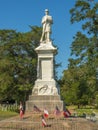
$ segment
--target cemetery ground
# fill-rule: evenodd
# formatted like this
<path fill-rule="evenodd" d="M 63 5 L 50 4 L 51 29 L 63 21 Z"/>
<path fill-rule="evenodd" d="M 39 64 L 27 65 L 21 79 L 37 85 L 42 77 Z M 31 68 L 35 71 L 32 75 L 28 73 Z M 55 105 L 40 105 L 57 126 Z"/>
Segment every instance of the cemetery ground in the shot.
<path fill-rule="evenodd" d="M 11 117 L 14 117 L 18 115 L 18 113 L 9 111 L 4 111 L 0 110 L 0 120 L 7 119 Z"/>
<path fill-rule="evenodd" d="M 35 111 L 29 112 L 25 112 L 23 119 L 20 119 L 19 114 L 19 113 L 7 111 L 0 111 L 0 130 L 98 130 L 98 118 L 93 118 L 93 115 L 92 117 L 91 112 L 95 111 L 97 114 L 97 110 L 91 108 L 91 109 L 82 109 L 76 111 L 75 109 L 71 107 L 70 112 L 71 110 L 72 115 L 71 117 L 65 118 L 61 115 L 58 116 L 53 114 L 49 114 L 48 120 L 47 118 L 46 121 L 47 125 L 48 123 L 48 127 L 43 127 L 42 124 L 41 115 L 44 113 L 33 112 Z M 85 113 L 87 113 L 87 117 L 84 117 L 80 114 L 83 112 L 84 114 L 84 110 L 85 110 Z"/>

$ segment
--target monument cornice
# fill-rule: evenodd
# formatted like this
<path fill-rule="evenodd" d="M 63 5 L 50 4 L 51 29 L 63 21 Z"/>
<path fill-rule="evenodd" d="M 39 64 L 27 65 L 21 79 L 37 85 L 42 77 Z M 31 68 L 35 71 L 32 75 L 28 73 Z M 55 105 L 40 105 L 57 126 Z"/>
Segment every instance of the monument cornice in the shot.
<path fill-rule="evenodd" d="M 53 46 L 51 42 L 48 43 L 44 44 L 46 43 L 41 43 L 36 49 L 35 47 L 35 51 L 38 53 L 43 53 L 41 52 L 45 53 L 49 52 L 48 53 L 50 52 L 57 53 L 57 48 Z"/>

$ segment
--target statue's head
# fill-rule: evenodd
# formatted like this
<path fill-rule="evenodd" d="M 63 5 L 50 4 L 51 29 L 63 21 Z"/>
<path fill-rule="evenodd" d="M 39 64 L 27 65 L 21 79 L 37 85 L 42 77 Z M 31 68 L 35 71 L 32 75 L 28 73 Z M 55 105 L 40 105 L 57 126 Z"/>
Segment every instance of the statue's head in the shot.
<path fill-rule="evenodd" d="M 45 12 L 49 12 L 49 10 L 47 9 L 45 9 Z"/>
<path fill-rule="evenodd" d="M 45 9 L 45 14 L 49 14 L 49 10 L 47 9 Z"/>

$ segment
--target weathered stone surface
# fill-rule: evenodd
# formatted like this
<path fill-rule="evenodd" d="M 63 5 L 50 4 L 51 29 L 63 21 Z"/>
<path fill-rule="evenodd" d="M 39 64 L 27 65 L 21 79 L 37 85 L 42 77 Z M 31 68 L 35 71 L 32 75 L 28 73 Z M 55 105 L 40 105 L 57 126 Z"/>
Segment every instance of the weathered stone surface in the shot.
<path fill-rule="evenodd" d="M 29 100 L 26 103 L 26 110 L 28 111 L 32 111 L 34 105 L 35 105 L 41 109 L 48 108 L 49 108 L 50 111 L 53 111 L 57 105 L 60 110 L 63 110 L 63 101 L 61 101 L 60 97 L 59 88 L 57 87 L 57 83 L 56 83 L 54 71 L 55 71 L 54 65 L 54 61 L 55 55 L 57 52 L 57 48 L 53 46 L 53 44 L 51 40 L 47 41 L 47 39 L 44 43 L 43 39 L 40 44 L 36 49 L 35 47 L 35 50 L 38 56 L 37 69 L 37 78 L 35 82 L 35 84 L 32 91 L 32 95 L 29 96 Z"/>
<path fill-rule="evenodd" d="M 52 44 L 52 42 L 50 42 L 46 44 L 45 43 L 41 43 L 40 46 L 38 46 L 35 50 L 38 55 L 38 59 L 37 72 L 37 81 L 36 79 L 35 84 L 32 92 L 33 96 L 34 94 L 37 95 L 58 95 L 58 90 L 56 86 L 57 86 L 56 82 L 54 78 L 55 77 L 54 74 L 54 56 L 57 50 L 57 48 L 55 48 Z"/>
<path fill-rule="evenodd" d="M 42 112 L 44 108 L 48 108 L 46 109 L 50 112 L 53 112 L 54 111 L 56 106 L 58 106 L 58 107 L 62 112 L 63 106 L 63 100 L 62 102 L 59 95 L 54 96 L 56 95 L 44 95 L 46 96 L 42 95 L 40 95 L 34 96 L 36 95 L 31 95 L 29 99 L 26 103 L 27 109 L 27 111 L 32 111 L 35 104 L 40 110 L 41 108 Z"/>

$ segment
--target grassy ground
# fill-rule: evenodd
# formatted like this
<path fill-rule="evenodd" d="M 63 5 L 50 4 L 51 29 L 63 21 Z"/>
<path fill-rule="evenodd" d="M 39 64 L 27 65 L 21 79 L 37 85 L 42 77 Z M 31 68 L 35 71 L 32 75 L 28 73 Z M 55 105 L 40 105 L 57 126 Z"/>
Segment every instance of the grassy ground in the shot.
<path fill-rule="evenodd" d="M 54 116 L 54 118 L 52 118 L 51 119 L 50 114 L 48 119 L 45 119 L 47 124 L 48 124 L 49 127 L 45 127 L 45 129 L 42 125 L 41 114 L 39 113 L 35 113 L 31 112 L 33 113 L 25 113 L 24 117 L 21 121 L 19 118 L 19 116 L 16 116 L 7 120 L 2 121 L 0 124 L 0 128 L 3 130 L 10 130 L 8 129 L 13 130 L 14 129 L 21 130 L 66 130 L 64 129 L 71 130 L 91 130 L 89 129 L 93 130 L 97 130 L 98 126 L 98 124 L 97 124 L 94 122 L 89 121 L 84 118 L 63 118 L 58 116 Z M 11 114 L 12 116 L 12 113 Z"/>
<path fill-rule="evenodd" d="M 86 113 L 88 115 L 94 113 L 98 113 L 98 109 L 91 108 L 90 106 L 88 107 L 87 105 L 84 109 L 84 107 L 80 109 L 77 108 L 77 106 L 69 106 L 66 108 L 68 108 L 70 112 L 74 115 L 74 113 L 77 113 L 78 116 L 83 115 L 83 113 Z M 19 115 L 20 114 L 15 112 L 9 111 L 1 111 L 0 109 L 0 120 L 9 118 L 15 116 Z"/>
<path fill-rule="evenodd" d="M 79 110 L 77 106 L 68 106 L 68 108 L 71 112 L 72 111 L 73 114 L 76 113 L 79 115 L 83 115 L 83 113 L 87 113 L 85 114 L 89 115 L 93 113 L 97 113 L 98 115 L 98 109 L 92 108 L 94 107 L 90 106 L 81 107 Z"/>
<path fill-rule="evenodd" d="M 8 111 L 1 111 L 0 109 L 0 120 L 9 118 L 15 116 L 19 115 L 17 114 L 19 113 Z"/>

